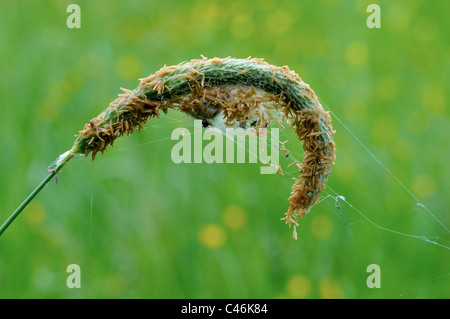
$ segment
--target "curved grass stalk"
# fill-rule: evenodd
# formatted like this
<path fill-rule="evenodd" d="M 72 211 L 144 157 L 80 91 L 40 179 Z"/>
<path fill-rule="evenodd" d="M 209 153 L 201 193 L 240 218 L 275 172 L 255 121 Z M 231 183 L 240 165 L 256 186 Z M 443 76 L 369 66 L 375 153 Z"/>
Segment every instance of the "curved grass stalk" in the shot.
<path fill-rule="evenodd" d="M 267 110 L 276 111 L 280 116 L 279 121 L 287 121 L 295 130 L 299 139 L 303 143 L 304 157 L 289 198 L 290 205 L 283 219 L 289 226 L 294 225 L 294 237 L 296 237 L 295 227 L 300 217 L 309 212 L 311 207 L 316 203 L 325 185 L 335 159 L 335 150 L 334 135 L 329 114 L 325 112 L 312 89 L 294 72 L 285 66 L 281 67 L 270 65 L 261 59 L 207 58 L 198 59 L 172 66 L 164 67 L 154 74 L 140 80 L 140 85 L 134 90 L 121 89 L 125 91 L 100 114 L 88 122 L 79 133 L 71 149 L 59 157 L 56 163 L 56 167 L 21 205 L 0 229 L 0 236 L 14 219 L 46 184 L 50 180 L 77 154 L 87 155 L 92 154 L 93 161 L 99 151 L 103 153 L 118 137 L 138 131 L 153 117 L 159 117 L 161 112 L 166 113 L 169 108 L 181 111 L 204 121 L 221 115 L 227 126 L 252 121 L 254 128 L 267 127 L 273 119 Z"/>

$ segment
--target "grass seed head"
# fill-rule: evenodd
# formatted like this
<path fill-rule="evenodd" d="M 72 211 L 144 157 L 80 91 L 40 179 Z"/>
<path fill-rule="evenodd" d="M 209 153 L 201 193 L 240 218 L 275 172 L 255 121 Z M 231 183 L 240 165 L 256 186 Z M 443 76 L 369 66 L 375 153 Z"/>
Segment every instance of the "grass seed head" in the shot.
<path fill-rule="evenodd" d="M 325 112 L 314 92 L 297 74 L 286 66 L 280 67 L 271 65 L 261 59 L 206 58 L 202 58 L 172 66 L 165 66 L 155 73 L 146 78 L 140 79 L 140 85 L 134 90 L 122 89 L 123 93 L 100 114 L 86 123 L 83 129 L 79 131 L 71 152 L 75 154 L 92 155 L 92 161 L 98 152 L 102 153 L 119 137 L 143 129 L 145 124 L 155 117 L 159 117 L 161 112 L 166 113 L 169 108 L 177 110 L 206 121 L 221 112 L 228 126 L 249 124 L 255 128 L 268 127 L 272 121 L 276 121 L 282 126 L 287 122 L 294 128 L 299 139 L 303 144 L 304 156 L 303 161 L 298 170 L 299 177 L 295 179 L 289 199 L 290 205 L 284 219 L 289 225 L 296 225 L 299 218 L 310 211 L 311 206 L 316 203 L 325 185 L 335 159 L 335 150 L 334 135 L 329 114 Z M 273 111 L 280 116 L 272 117 Z"/>

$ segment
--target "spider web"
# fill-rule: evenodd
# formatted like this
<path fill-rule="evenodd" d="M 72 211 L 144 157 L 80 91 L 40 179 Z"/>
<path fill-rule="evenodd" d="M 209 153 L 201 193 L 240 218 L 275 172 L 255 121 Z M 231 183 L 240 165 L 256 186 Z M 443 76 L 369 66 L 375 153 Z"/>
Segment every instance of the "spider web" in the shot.
<path fill-rule="evenodd" d="M 330 176 L 329 182 L 316 205 L 326 203 L 335 214 L 352 237 L 352 228 L 362 224 L 367 224 L 375 229 L 385 232 L 422 241 L 429 244 L 436 245 L 446 250 L 450 250 L 450 242 L 449 229 L 442 220 L 438 217 L 442 212 L 433 213 L 390 169 L 368 148 L 334 112 L 321 100 L 322 105 L 332 116 L 335 129 L 341 134 L 348 134 L 359 148 L 359 155 L 363 155 L 369 166 L 377 172 L 393 182 L 390 189 L 394 192 L 402 195 L 406 202 L 405 209 L 401 214 L 405 219 L 419 219 L 421 224 L 420 232 L 403 231 L 401 227 L 383 224 L 382 216 L 376 216 L 374 211 L 361 208 L 351 198 L 353 194 L 348 194 L 330 185 L 333 178 L 333 170 Z M 286 189 L 288 195 L 292 185 L 292 178 L 298 177 L 298 166 L 292 164 L 296 162 L 302 163 L 302 152 L 294 132 L 284 129 L 275 123 L 270 126 L 279 128 L 279 139 L 275 141 L 278 148 L 283 141 L 288 141 L 289 157 L 283 157 L 284 152 L 280 152 L 280 163 L 281 173 L 277 173 Z M 150 126 L 158 130 L 167 131 L 166 137 L 131 146 L 119 148 L 115 151 L 123 151 L 136 147 L 142 147 L 150 144 L 168 142 L 173 143 L 170 132 L 175 127 L 184 127 L 191 131 L 193 130 L 193 119 L 185 116 L 169 112 L 164 118 L 157 120 L 152 120 Z M 338 146 L 336 165 L 339 165 L 339 153 L 346 151 Z M 267 138 L 267 148 L 271 147 L 271 138 Z M 258 154 L 252 154 L 260 160 L 259 165 L 263 162 Z M 233 142 L 237 144 L 237 147 L 243 147 L 233 138 Z M 251 153 L 246 142 L 246 151 Z M 378 207 L 375 212 L 383 211 Z"/>
<path fill-rule="evenodd" d="M 445 212 L 441 209 L 431 209 L 398 177 L 393 169 L 389 169 L 386 163 L 390 158 L 381 160 L 351 129 L 337 113 L 321 101 L 325 109 L 330 112 L 333 122 L 333 127 L 337 132 L 335 138 L 344 134 L 351 143 L 352 148 L 337 143 L 337 158 L 328 180 L 327 185 L 317 203 L 311 208 L 311 212 L 300 220 L 298 239 L 310 241 L 303 232 L 304 227 L 308 227 L 314 214 L 326 215 L 345 237 L 335 237 L 344 241 L 339 245 L 346 246 L 348 241 L 373 245 L 377 245 L 382 249 L 401 249 L 408 246 L 413 255 L 399 257 L 398 262 L 407 264 L 416 262 L 415 256 L 436 248 L 440 259 L 448 261 L 448 250 L 450 250 L 450 238 L 448 226 L 445 221 Z M 283 187 L 286 198 L 280 198 L 280 208 L 277 219 L 281 219 L 288 207 L 286 199 L 290 193 L 294 178 L 299 176 L 298 165 L 291 165 L 296 162 L 302 163 L 303 151 L 294 130 L 290 130 L 280 127 L 277 122 L 271 122 L 271 128 L 279 128 L 279 139 L 273 141 L 281 151 L 281 145 L 285 145 L 289 152 L 288 157 L 280 151 L 279 162 L 280 170 L 272 177 L 267 177 L 271 181 L 279 181 L 274 187 Z M 171 140 L 171 132 L 176 128 L 186 128 L 193 132 L 193 119 L 181 113 L 171 110 L 166 116 L 152 121 L 149 126 L 157 130 L 162 138 L 144 137 L 147 142 L 125 147 L 115 147 L 115 151 L 124 151 L 136 147 L 144 147 L 156 143 L 169 143 L 173 145 L 178 142 Z M 363 167 L 358 172 L 357 177 L 347 188 L 334 174 L 338 166 L 345 162 L 344 151 L 348 157 L 354 157 Z M 448 280 L 450 272 L 442 273 L 442 267 L 440 272 L 419 276 L 409 289 L 415 289 L 421 291 L 422 287 L 429 289 Z M 258 154 L 252 154 L 260 160 L 257 164 L 243 164 L 261 167 L 263 162 Z M 291 231 L 280 221 L 281 226 L 286 227 L 286 238 L 292 235 Z M 267 149 L 271 148 L 271 138 L 267 137 Z M 243 147 L 234 138 L 236 148 Z M 251 151 L 246 143 L 246 150 L 249 156 Z M 409 295 L 407 290 L 397 296 Z M 258 169 L 254 174 L 260 174 Z"/>

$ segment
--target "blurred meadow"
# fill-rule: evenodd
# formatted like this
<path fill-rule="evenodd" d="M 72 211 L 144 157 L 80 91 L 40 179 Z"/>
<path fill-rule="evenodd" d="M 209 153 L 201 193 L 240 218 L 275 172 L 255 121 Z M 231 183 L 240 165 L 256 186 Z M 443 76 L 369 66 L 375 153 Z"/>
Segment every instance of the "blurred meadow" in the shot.
<path fill-rule="evenodd" d="M 81 9 L 81 29 L 69 29 L 66 24 L 68 1 L 0 1 L 0 110 L 4 122 L 0 129 L 0 224 L 6 219 L 46 175 L 48 167 L 57 156 L 70 148 L 78 131 L 121 93 L 119 87 L 134 89 L 142 79 L 163 67 L 202 56 L 210 57 L 263 58 L 272 65 L 287 65 L 303 78 L 333 113 L 337 158 L 321 201 L 300 221 L 298 241 L 292 239 L 292 231 L 280 219 L 287 210 L 292 175 L 260 175 L 258 164 L 174 164 L 169 156 L 175 141 L 170 140 L 171 131 L 186 124 L 186 115 L 173 112 L 151 121 L 142 132 L 121 138 L 94 162 L 86 158 L 75 158 L 31 203 L 0 238 L 0 298 L 450 298 L 449 142 L 450 138 L 448 99 L 450 61 L 448 1 L 327 0 L 315 1 L 180 1 L 76 1 Z M 368 29 L 366 7 L 372 2 L 381 6 L 381 29 Z M 66 266 L 77 263 L 81 268 L 81 289 L 68 289 Z M 367 288 L 369 264 L 379 264 L 381 271 L 381 288 Z"/>

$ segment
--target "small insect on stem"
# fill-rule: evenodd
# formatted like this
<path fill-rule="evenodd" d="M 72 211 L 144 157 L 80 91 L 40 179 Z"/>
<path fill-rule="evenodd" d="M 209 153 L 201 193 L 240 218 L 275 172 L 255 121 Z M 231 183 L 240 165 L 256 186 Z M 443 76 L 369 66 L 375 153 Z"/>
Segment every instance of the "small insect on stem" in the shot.
<path fill-rule="evenodd" d="M 55 180 L 56 184 L 58 184 L 58 180 L 57 176 L 58 172 L 57 173 L 56 169 L 48 169 L 48 173 L 50 173 L 54 172 L 55 174 Z"/>

